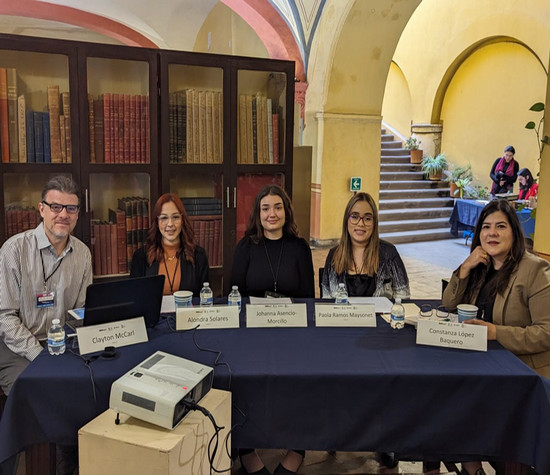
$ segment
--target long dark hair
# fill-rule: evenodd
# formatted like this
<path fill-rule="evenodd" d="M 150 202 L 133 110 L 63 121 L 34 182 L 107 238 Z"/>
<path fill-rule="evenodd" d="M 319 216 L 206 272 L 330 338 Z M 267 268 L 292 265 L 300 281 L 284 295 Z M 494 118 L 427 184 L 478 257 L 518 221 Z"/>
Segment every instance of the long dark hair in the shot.
<path fill-rule="evenodd" d="M 274 184 L 272 185 L 267 185 L 262 188 L 256 197 L 251 212 L 247 228 L 245 232 L 245 236 L 249 236 L 256 245 L 264 236 L 263 229 L 261 224 L 260 213 L 260 202 L 264 197 L 269 195 L 278 196 L 282 198 L 285 214 L 285 222 L 283 228 L 283 234 L 292 235 L 290 236 L 298 237 L 298 229 L 295 220 L 293 207 L 290 198 L 283 188 Z"/>
<path fill-rule="evenodd" d="M 151 214 L 151 223 L 148 232 L 146 245 L 147 247 L 147 259 L 149 266 L 155 261 L 159 262 L 164 258 L 164 253 L 162 245 L 162 236 L 158 224 L 158 217 L 161 213 L 162 207 L 165 203 L 173 202 L 182 216 L 182 228 L 180 234 L 180 249 L 176 252 L 179 258 L 183 247 L 184 254 L 187 261 L 194 265 L 194 255 L 195 247 L 193 230 L 183 204 L 178 195 L 174 193 L 165 193 L 159 197 Z"/>
<path fill-rule="evenodd" d="M 347 204 L 344 214 L 342 224 L 342 231 L 340 241 L 334 253 L 332 263 L 336 273 L 340 274 L 351 268 L 353 262 L 353 253 L 351 239 L 348 229 L 348 222 L 351 211 L 355 204 L 362 201 L 367 202 L 372 209 L 373 213 L 373 226 L 370 238 L 366 245 L 363 257 L 363 267 L 368 275 L 373 276 L 378 270 L 379 265 L 380 243 L 378 229 L 378 213 L 375 201 L 370 194 L 364 192 L 360 192 L 351 197 Z"/>
<path fill-rule="evenodd" d="M 526 178 L 526 182 L 525 186 L 519 185 L 521 186 L 519 186 L 521 190 L 528 189 L 533 185 L 534 181 L 533 177 L 529 169 L 527 168 L 523 168 L 519 170 L 517 174 L 518 176 L 522 176 Z"/>
<path fill-rule="evenodd" d="M 483 209 L 476 224 L 471 246 L 471 251 L 481 244 L 480 237 L 481 229 L 487 217 L 495 212 L 501 211 L 506 217 L 512 231 L 512 246 L 507 256 L 503 265 L 495 278 L 491 280 L 490 295 L 494 296 L 498 293 L 502 295 L 508 284 L 511 275 L 517 267 L 525 251 L 524 237 L 521 225 L 514 209 L 508 201 L 503 199 L 498 199 L 488 203 Z M 466 294 L 467 301 L 469 301 L 476 295 L 485 282 L 488 266 L 480 264 L 471 271 L 468 287 Z"/>

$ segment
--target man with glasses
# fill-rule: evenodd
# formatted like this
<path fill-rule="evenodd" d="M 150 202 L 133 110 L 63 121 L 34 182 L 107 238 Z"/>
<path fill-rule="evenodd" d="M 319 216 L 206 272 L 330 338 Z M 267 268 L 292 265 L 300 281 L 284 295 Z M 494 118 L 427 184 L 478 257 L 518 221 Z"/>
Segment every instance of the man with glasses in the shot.
<path fill-rule="evenodd" d="M 78 187 L 72 179 L 62 176 L 56 176 L 48 181 L 43 190 L 39 210 L 43 220 L 35 229 L 26 231 L 13 236 L 4 243 L 0 251 L 0 386 L 6 395 L 21 372 L 41 352 L 47 341 L 47 332 L 54 318 L 58 318 L 63 325 L 68 309 L 84 306 L 87 286 L 92 282 L 91 254 L 87 246 L 71 234 L 78 220 L 79 204 Z"/>

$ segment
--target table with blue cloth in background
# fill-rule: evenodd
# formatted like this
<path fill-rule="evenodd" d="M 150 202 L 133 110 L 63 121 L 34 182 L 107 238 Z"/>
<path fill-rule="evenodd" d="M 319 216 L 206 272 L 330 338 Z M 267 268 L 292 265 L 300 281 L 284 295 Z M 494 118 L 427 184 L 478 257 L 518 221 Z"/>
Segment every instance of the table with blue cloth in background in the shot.
<path fill-rule="evenodd" d="M 474 200 L 456 199 L 452 213 L 449 219 L 451 233 L 455 236 L 459 237 L 459 231 L 467 230 L 469 231 L 474 229 L 482 210 L 487 203 Z M 535 222 L 531 215 L 531 210 L 527 209 L 522 209 L 521 211 L 517 210 L 516 213 L 521 224 L 525 237 L 530 237 L 534 234 Z"/>
<path fill-rule="evenodd" d="M 90 364 L 91 373 L 79 355 L 68 352 L 53 358 L 45 349 L 19 377 L 13 387 L 0 422 L 0 460 L 4 459 L 32 444 L 44 442 L 76 444 L 77 430 L 108 408 L 110 388 L 113 381 L 158 350 L 213 366 L 218 355 L 205 349 L 222 352 L 215 370 L 214 387 L 231 391 L 234 405 L 232 443 L 234 447 L 280 448 L 293 447 L 315 450 L 368 451 L 393 451 L 407 459 L 448 461 L 499 459 L 514 460 L 535 466 L 539 473 L 550 472 L 550 381 L 542 378 L 499 344 L 491 340 L 487 352 L 471 351 L 416 345 L 414 328 L 407 325 L 403 330 L 394 330 L 378 315 L 376 328 L 318 328 L 314 326 L 314 300 L 308 299 L 308 328 L 245 328 L 243 304 L 240 329 L 173 331 L 166 318 L 148 332 L 149 342 L 119 348 L 115 360 L 98 358 Z"/>

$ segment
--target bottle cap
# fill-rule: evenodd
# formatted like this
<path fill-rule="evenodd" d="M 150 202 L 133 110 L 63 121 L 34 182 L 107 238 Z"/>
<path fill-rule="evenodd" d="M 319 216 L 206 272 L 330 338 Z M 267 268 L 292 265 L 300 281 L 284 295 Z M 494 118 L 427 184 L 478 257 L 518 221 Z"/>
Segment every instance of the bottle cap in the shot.
<path fill-rule="evenodd" d="M 57 318 L 52 320 L 52 324 L 60 324 L 60 320 Z"/>
<path fill-rule="evenodd" d="M 209 286 L 209 282 L 204 282 L 203 286 L 208 287 Z"/>
<path fill-rule="evenodd" d="M 232 288 L 232 290 L 238 290 L 238 286 L 237 285 L 233 285 Z"/>
<path fill-rule="evenodd" d="M 397 304 L 401 304 L 401 298 L 397 297 L 395 300 L 396 305 Z"/>

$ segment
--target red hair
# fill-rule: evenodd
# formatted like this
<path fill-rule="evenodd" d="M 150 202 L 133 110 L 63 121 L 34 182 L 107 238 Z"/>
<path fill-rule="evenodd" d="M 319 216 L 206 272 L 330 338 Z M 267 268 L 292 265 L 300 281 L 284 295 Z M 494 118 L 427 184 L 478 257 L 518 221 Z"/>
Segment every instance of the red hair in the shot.
<path fill-rule="evenodd" d="M 182 217 L 182 228 L 180 234 L 180 248 L 177 253 L 178 258 L 183 248 L 185 259 L 194 265 L 194 253 L 196 245 L 194 242 L 194 233 L 190 222 L 181 199 L 174 193 L 165 193 L 158 198 L 151 215 L 151 224 L 147 236 L 147 259 L 149 266 L 155 261 L 160 262 L 164 257 L 164 253 L 162 245 L 162 235 L 158 226 L 158 217 L 161 213 L 163 205 L 170 202 L 174 203 Z"/>

